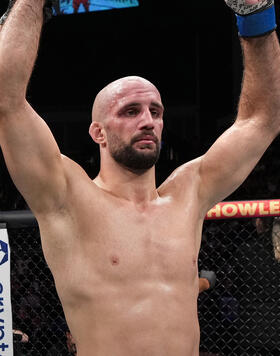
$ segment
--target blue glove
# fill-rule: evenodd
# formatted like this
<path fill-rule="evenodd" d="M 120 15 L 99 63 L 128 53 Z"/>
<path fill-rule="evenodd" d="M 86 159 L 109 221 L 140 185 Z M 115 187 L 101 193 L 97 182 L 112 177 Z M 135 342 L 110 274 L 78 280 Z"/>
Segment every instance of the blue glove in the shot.
<path fill-rule="evenodd" d="M 237 24 L 239 31 L 239 35 L 242 37 L 256 37 L 264 35 L 271 32 L 277 28 L 276 21 L 274 2 L 273 0 L 225 0 L 226 4 L 235 12 L 237 20 Z"/>

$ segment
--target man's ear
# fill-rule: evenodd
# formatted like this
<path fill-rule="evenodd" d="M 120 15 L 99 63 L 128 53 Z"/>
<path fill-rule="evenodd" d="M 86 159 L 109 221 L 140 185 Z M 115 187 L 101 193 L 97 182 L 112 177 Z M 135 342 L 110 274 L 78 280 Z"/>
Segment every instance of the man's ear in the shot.
<path fill-rule="evenodd" d="M 105 145 L 106 143 L 106 134 L 103 125 L 102 125 L 98 122 L 92 122 L 89 129 L 89 133 L 92 138 L 94 141 L 95 142 L 100 145 Z"/>

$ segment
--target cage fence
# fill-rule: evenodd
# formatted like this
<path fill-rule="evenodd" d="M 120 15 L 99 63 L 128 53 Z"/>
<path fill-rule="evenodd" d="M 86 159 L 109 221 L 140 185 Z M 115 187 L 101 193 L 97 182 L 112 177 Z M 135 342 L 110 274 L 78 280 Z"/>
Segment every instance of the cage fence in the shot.
<path fill-rule="evenodd" d="M 227 214 L 222 214 L 204 222 L 201 247 L 198 264 L 199 270 L 210 270 L 215 272 L 217 279 L 215 287 L 200 294 L 198 301 L 198 311 L 201 333 L 200 356 L 217 356 L 233 355 L 240 356 L 280 355 L 280 263 L 280 221 L 275 211 L 263 214 L 257 210 L 248 217 L 239 218 L 238 212 L 229 219 L 225 219 Z M 39 230 L 36 225 L 12 227 L 8 222 L 8 227 L 11 255 L 11 290 L 13 321 L 13 328 L 25 332 L 29 337 L 29 341 L 24 343 L 14 340 L 15 355 L 36 356 L 75 355 L 75 350 L 55 288 L 53 278 L 44 259 L 41 246 Z"/>
<path fill-rule="evenodd" d="M 198 302 L 199 318 L 201 330 L 201 354 L 205 355 L 260 356 L 280 355 L 280 307 L 278 302 L 280 295 L 280 253 L 280 236 L 279 199 L 270 201 L 263 201 L 223 203 L 208 213 L 208 217 L 217 218 L 220 220 L 208 220 L 204 222 L 201 248 L 199 258 L 199 270 L 210 270 L 215 272 L 217 277 L 215 288 L 200 295 Z"/>
<path fill-rule="evenodd" d="M 13 329 L 21 331 L 28 335 L 29 341 L 24 343 L 14 340 L 15 355 L 42 356 L 71 355 L 67 345 L 67 334 L 68 330 L 63 311 L 55 289 L 53 278 L 43 256 L 40 240 L 40 236 L 38 227 L 25 227 L 27 228 L 8 229 L 11 255 L 11 294 L 13 325 Z"/>

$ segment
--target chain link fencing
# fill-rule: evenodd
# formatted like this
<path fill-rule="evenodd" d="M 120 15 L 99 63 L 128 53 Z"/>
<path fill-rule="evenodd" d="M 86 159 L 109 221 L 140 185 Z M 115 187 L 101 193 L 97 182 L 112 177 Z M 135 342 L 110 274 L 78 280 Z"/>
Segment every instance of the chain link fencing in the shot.
<path fill-rule="evenodd" d="M 205 352 L 203 355 L 267 356 L 280 355 L 280 272 L 279 255 L 280 233 L 278 237 L 279 223 L 278 217 L 241 219 L 214 221 L 205 221 L 204 225 L 201 249 L 199 259 L 199 269 L 213 270 L 218 278 L 214 289 L 200 294 L 198 303 L 199 307 L 199 316 L 201 331 L 201 350 Z"/>
<path fill-rule="evenodd" d="M 25 343 L 20 342 L 14 338 L 14 342 L 15 356 L 64 356 L 75 355 L 68 350 L 69 343 L 68 332 L 69 332 L 61 305 L 56 292 L 53 278 L 43 256 L 38 227 L 8 229 L 11 254 L 11 291 L 13 322 L 13 328 L 21 331 L 28 335 L 29 341 Z"/>
<path fill-rule="evenodd" d="M 201 331 L 200 356 L 214 356 L 234 355 L 239 356 L 280 355 L 280 265 L 278 261 L 279 255 L 277 248 L 280 242 L 277 235 L 280 224 L 278 218 L 269 218 L 259 218 L 224 220 L 213 220 L 205 221 L 203 231 L 201 249 L 199 257 L 199 270 L 210 270 L 216 272 L 217 280 L 214 288 L 200 294 L 198 302 L 198 308 Z M 38 226 L 23 228 L 12 228 L 8 230 L 11 250 L 11 289 L 13 312 L 13 327 L 26 333 L 29 337 L 29 342 L 23 343 L 15 342 L 15 355 L 36 356 L 75 355 L 74 349 L 69 338 L 69 331 L 66 323 L 61 305 L 56 292 L 52 276 L 43 257 Z"/>

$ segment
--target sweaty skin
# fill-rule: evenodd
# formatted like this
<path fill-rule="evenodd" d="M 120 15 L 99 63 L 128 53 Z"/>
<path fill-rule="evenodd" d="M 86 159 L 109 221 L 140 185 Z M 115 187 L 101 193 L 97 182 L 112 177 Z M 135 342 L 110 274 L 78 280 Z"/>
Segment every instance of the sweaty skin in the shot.
<path fill-rule="evenodd" d="M 244 58 L 244 77 L 236 121 L 210 148 L 204 155 L 181 166 L 157 189 L 155 182 L 155 167 L 137 169 L 134 164 L 136 159 L 141 163 L 155 160 L 163 126 L 163 107 L 158 90 L 149 81 L 135 76 L 123 78 L 110 84 L 99 93 L 95 101 L 89 133 L 100 149 L 101 163 L 99 175 L 93 180 L 72 160 L 62 155 L 47 125 L 26 101 L 26 90 L 36 59 L 43 19 L 44 0 L 17 0 L 0 33 L 0 143 L 9 172 L 14 182 L 38 220 L 45 257 L 53 274 L 69 327 L 77 346 L 77 356 L 199 356 L 199 329 L 197 311 L 197 298 L 199 289 L 197 263 L 204 217 L 209 209 L 232 193 L 247 177 L 280 130 L 280 52 L 278 39 L 275 32 L 259 38 L 241 39 Z M 217 106 L 220 93 L 217 89 Z"/>

